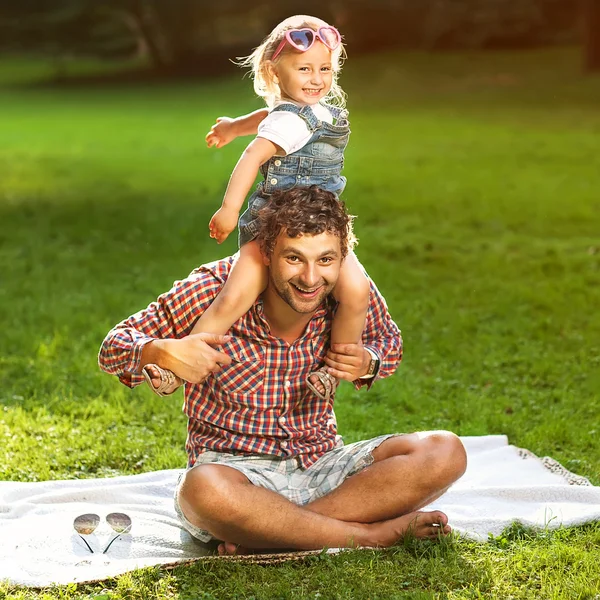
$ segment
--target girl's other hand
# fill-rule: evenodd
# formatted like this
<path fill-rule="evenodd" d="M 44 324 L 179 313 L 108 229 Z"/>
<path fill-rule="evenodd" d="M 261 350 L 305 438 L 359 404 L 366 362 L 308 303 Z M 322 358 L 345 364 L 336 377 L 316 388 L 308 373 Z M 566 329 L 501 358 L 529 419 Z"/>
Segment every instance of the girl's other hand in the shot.
<path fill-rule="evenodd" d="M 213 147 L 220 148 L 226 145 L 238 137 L 235 131 L 235 126 L 234 119 L 227 117 L 218 117 L 215 123 L 205 137 L 208 147 Z"/>
<path fill-rule="evenodd" d="M 237 211 L 221 207 L 213 216 L 210 221 L 209 226 L 210 237 L 215 239 L 220 244 L 226 240 L 229 235 L 236 227 L 239 215 Z"/>

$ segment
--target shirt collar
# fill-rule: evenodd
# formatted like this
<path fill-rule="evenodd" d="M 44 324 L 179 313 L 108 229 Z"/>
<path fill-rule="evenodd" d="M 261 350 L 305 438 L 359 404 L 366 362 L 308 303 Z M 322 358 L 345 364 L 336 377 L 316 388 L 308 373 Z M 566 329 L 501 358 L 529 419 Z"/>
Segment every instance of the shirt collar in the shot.
<path fill-rule="evenodd" d="M 321 325 L 324 319 L 330 314 L 337 303 L 330 294 L 321 305 L 316 310 L 308 324 L 303 337 L 316 330 L 321 331 Z M 259 297 L 254 304 L 250 311 L 253 320 L 259 325 L 258 329 L 266 334 L 265 337 L 270 335 L 270 326 L 264 313 L 264 304 L 262 298 Z"/>

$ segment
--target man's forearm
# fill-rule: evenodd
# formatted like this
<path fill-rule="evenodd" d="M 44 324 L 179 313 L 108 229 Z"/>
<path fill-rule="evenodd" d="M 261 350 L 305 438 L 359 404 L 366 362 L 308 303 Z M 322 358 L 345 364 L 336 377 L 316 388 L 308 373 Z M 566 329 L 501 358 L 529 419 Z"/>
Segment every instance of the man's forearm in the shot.
<path fill-rule="evenodd" d="M 362 342 L 364 346 L 370 350 L 379 358 L 380 362 L 376 378 L 384 378 L 393 374 L 397 368 L 402 358 L 402 339 L 400 330 L 390 315 L 385 301 L 377 289 L 373 282 L 371 282 L 371 301 L 365 329 L 363 333 Z"/>
<path fill-rule="evenodd" d="M 143 378 L 140 374 L 142 356 L 146 347 L 152 340 L 135 329 L 117 326 L 108 333 L 101 346 L 98 357 L 99 367 L 106 373 L 117 376 L 121 382 L 129 387 L 133 387 L 143 382 Z"/>
<path fill-rule="evenodd" d="M 139 363 L 139 372 L 148 364 L 156 364 L 162 367 L 164 363 L 160 347 L 159 340 L 154 340 L 144 345 Z M 166 365 L 163 366 L 167 369 Z"/>

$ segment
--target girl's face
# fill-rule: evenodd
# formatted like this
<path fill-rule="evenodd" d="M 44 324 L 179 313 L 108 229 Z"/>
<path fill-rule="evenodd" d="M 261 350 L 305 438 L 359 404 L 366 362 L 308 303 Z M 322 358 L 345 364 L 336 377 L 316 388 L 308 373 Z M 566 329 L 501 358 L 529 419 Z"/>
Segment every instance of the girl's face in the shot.
<path fill-rule="evenodd" d="M 330 92 L 332 81 L 332 73 L 331 52 L 321 41 L 316 41 L 310 49 L 305 52 L 294 51 L 285 53 L 277 63 L 272 65 L 273 73 L 281 91 L 281 99 L 294 101 L 298 103 L 310 105 L 316 104 Z"/>

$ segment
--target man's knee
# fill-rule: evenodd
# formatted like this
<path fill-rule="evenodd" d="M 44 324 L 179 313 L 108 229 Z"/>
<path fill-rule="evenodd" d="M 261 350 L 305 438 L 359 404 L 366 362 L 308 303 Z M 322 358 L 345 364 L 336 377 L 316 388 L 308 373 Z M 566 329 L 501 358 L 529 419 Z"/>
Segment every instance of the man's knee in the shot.
<path fill-rule="evenodd" d="M 214 464 L 204 464 L 196 467 L 186 472 L 178 490 L 178 500 L 184 514 L 190 521 L 198 526 L 202 527 L 213 518 L 216 513 L 222 514 L 227 511 L 229 500 L 235 497 L 233 489 L 236 485 L 250 484 L 247 478 L 240 472 L 230 467 Z"/>
<path fill-rule="evenodd" d="M 464 474 L 467 462 L 465 449 L 461 441 L 454 433 L 447 431 L 429 431 L 410 434 L 389 438 L 372 453 L 376 461 L 396 456 L 410 456 L 421 471 L 427 474 L 428 478 L 436 487 L 440 485 L 445 486 L 450 485 Z"/>
<path fill-rule="evenodd" d="M 447 479 L 449 484 L 460 478 L 465 472 L 467 465 L 467 455 L 463 444 L 457 435 L 449 431 L 440 431 L 427 432 L 422 439 L 425 446 L 425 452 L 429 455 L 433 470 L 443 479 Z"/>

